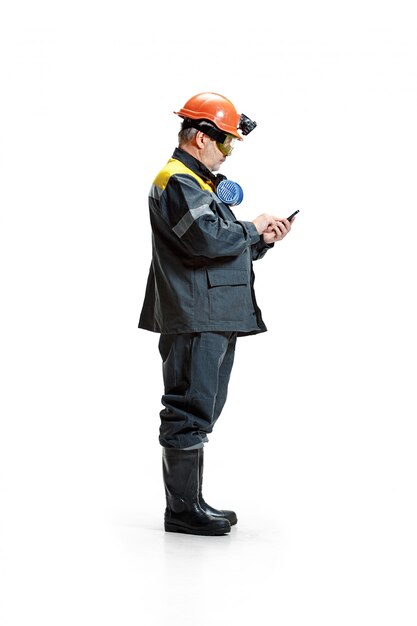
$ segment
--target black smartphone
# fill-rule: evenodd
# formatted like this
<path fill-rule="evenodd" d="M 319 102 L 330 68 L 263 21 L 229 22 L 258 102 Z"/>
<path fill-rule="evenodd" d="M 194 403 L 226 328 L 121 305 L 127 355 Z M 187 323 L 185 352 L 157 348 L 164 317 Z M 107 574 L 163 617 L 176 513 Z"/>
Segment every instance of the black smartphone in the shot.
<path fill-rule="evenodd" d="M 291 221 L 291 219 L 300 211 L 298 210 L 297 210 L 293 212 L 287 219 L 290 221 Z"/>

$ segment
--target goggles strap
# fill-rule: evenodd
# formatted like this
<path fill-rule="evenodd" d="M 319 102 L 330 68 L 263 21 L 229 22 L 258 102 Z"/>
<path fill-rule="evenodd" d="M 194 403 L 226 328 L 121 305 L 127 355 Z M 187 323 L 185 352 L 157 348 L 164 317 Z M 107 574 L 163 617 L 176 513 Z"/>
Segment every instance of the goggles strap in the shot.
<path fill-rule="evenodd" d="M 196 120 L 189 118 L 185 118 L 182 124 L 182 129 L 193 128 L 199 130 L 217 142 L 224 143 L 227 137 L 227 133 L 225 133 L 216 128 L 209 120 L 202 119 Z"/>

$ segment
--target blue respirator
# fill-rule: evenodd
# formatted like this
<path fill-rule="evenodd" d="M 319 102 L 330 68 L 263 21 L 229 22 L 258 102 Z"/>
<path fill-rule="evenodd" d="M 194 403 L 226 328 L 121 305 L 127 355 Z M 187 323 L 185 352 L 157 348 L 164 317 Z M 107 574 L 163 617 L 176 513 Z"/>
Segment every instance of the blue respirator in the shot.
<path fill-rule="evenodd" d="M 228 205 L 233 206 L 239 205 L 243 199 L 243 190 L 239 184 L 228 179 L 224 179 L 217 185 L 216 190 L 216 194 L 221 201 L 222 202 Z"/>

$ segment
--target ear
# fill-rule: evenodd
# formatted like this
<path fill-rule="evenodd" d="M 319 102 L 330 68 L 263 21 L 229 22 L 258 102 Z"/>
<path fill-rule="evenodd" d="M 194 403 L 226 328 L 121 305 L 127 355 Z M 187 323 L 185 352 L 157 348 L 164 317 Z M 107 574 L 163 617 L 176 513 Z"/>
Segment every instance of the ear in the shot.
<path fill-rule="evenodd" d="M 210 140 L 208 136 L 201 131 L 197 131 L 197 132 L 194 138 L 197 146 L 199 149 L 203 149 L 207 144 L 209 140 Z"/>

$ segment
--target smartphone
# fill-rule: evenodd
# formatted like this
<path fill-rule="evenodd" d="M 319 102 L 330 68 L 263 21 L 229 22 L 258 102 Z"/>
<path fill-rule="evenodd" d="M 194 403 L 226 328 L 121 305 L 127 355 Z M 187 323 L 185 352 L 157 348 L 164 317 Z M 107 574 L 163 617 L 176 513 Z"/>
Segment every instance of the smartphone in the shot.
<path fill-rule="evenodd" d="M 287 218 L 290 222 L 294 216 L 300 211 L 298 210 L 297 210 L 293 212 L 293 213 Z"/>

